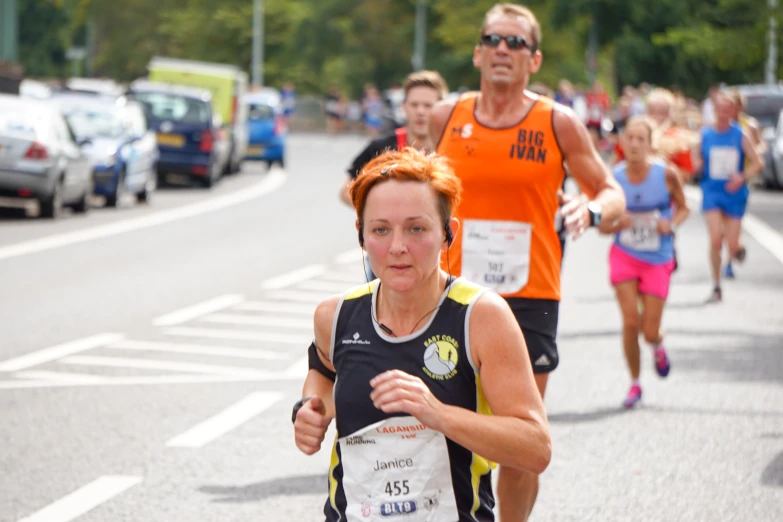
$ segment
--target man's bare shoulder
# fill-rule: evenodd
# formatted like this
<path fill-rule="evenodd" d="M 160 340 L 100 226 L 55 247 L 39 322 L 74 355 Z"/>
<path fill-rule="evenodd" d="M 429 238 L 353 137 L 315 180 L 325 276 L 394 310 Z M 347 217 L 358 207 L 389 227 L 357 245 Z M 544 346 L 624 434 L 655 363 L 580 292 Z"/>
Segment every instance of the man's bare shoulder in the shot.
<path fill-rule="evenodd" d="M 430 137 L 436 145 L 439 144 L 448 121 L 458 101 L 457 99 L 444 99 L 437 103 L 433 108 L 430 118 Z"/>
<path fill-rule="evenodd" d="M 573 109 L 560 103 L 553 103 L 553 129 L 556 138 L 561 148 L 564 152 L 590 144 L 590 138 L 585 126 L 579 117 Z"/>

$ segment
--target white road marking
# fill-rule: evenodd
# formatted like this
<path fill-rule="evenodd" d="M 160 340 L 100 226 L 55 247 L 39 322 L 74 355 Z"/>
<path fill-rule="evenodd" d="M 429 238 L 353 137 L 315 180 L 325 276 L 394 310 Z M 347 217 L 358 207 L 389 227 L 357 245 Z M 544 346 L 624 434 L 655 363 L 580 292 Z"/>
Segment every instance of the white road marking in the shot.
<path fill-rule="evenodd" d="M 283 372 L 284 376 L 291 379 L 300 379 L 304 380 L 307 376 L 309 369 L 309 360 L 307 356 L 304 356 L 296 361 Z"/>
<path fill-rule="evenodd" d="M 315 281 L 309 281 L 298 286 L 297 289 L 306 290 L 312 290 L 328 292 L 335 294 L 341 294 L 347 291 L 353 286 L 355 286 L 361 283 L 361 281 L 353 285 L 347 284 L 343 282 L 325 281 L 313 280 Z"/>
<path fill-rule="evenodd" d="M 93 366 L 125 368 L 157 370 L 198 373 L 220 375 L 234 375 L 263 377 L 268 375 L 264 372 L 243 367 L 220 365 L 206 364 L 161 360 L 95 356 L 71 356 L 60 360 L 60 363 L 72 365 Z"/>
<path fill-rule="evenodd" d="M 143 478 L 136 476 L 116 476 L 106 475 L 99 478 L 27 517 L 19 520 L 18 522 L 69 522 L 134 486 L 142 482 Z"/>
<path fill-rule="evenodd" d="M 160 385 L 218 383 L 253 382 L 261 383 L 292 380 L 299 381 L 303 380 L 303 375 L 286 375 L 284 372 L 260 376 L 246 375 L 175 375 L 131 376 L 111 377 L 106 375 L 100 380 L 91 378 L 82 380 L 75 378 L 75 374 L 71 374 L 74 378 L 59 379 L 56 374 L 60 372 L 31 372 L 22 372 L 32 377 L 37 373 L 40 380 L 14 380 L 0 381 L 0 390 L 7 389 L 57 388 L 66 387 L 109 386 Z"/>
<path fill-rule="evenodd" d="M 236 305 L 233 309 L 236 311 L 261 312 L 267 312 L 286 313 L 307 315 L 312 317 L 316 308 L 316 304 L 301 304 L 288 302 L 266 301 L 248 301 Z"/>
<path fill-rule="evenodd" d="M 164 334 L 168 335 L 219 339 L 240 340 L 257 341 L 275 343 L 287 343 L 308 346 L 313 336 L 269 333 L 265 332 L 221 329 L 215 329 L 184 327 L 176 327 L 164 331 Z"/>
<path fill-rule="evenodd" d="M 175 326 L 223 309 L 236 305 L 244 300 L 244 296 L 233 294 L 225 295 L 188 307 L 184 308 L 157 318 L 152 322 L 156 326 Z"/>
<path fill-rule="evenodd" d="M 23 370 L 41 364 L 53 361 L 72 354 L 100 347 L 120 340 L 124 338 L 123 334 L 113 333 L 106 333 L 76 340 L 48 348 L 8 360 L 0 363 L 0 371 L 9 372 Z"/>
<path fill-rule="evenodd" d="M 284 396 L 282 393 L 254 392 L 239 401 L 221 412 L 166 442 L 168 447 L 176 447 L 199 448 L 245 423 L 279 401 Z"/>
<path fill-rule="evenodd" d="M 345 252 L 335 257 L 334 262 L 341 265 L 353 263 L 358 262 L 362 262 L 364 258 L 364 252 L 358 245 L 356 248 Z"/>
<path fill-rule="evenodd" d="M 201 355 L 210 355 L 226 357 L 266 360 L 284 360 L 290 358 L 283 354 L 278 352 L 259 349 L 238 348 L 225 346 L 168 343 L 132 340 L 126 340 L 110 345 L 109 348 L 127 350 L 149 351 Z"/>
<path fill-rule="evenodd" d="M 316 277 L 325 272 L 327 268 L 323 265 L 309 265 L 297 270 L 264 281 L 261 285 L 262 289 L 271 290 L 275 290 L 287 287 Z"/>
<path fill-rule="evenodd" d="M 47 371 L 22 371 L 14 374 L 14 378 L 25 379 L 35 381 L 45 381 L 49 380 L 61 382 L 74 383 L 103 383 L 108 377 L 99 375 L 78 373 Z"/>
<path fill-rule="evenodd" d="M 201 321 L 222 324 L 269 326 L 284 328 L 304 329 L 312 331 L 313 327 L 313 319 L 300 319 L 277 316 L 250 316 L 238 314 L 212 314 L 202 319 Z"/>
<path fill-rule="evenodd" d="M 363 277 L 362 273 L 330 271 L 320 276 L 320 279 L 324 279 L 332 281 L 337 281 L 344 282 L 350 284 L 360 284 L 366 282 L 364 277 Z"/>
<path fill-rule="evenodd" d="M 317 304 L 333 296 L 333 293 L 315 292 L 300 290 L 288 289 L 290 290 L 282 290 L 274 292 L 271 296 L 271 298 L 297 302 L 312 303 Z"/>
<path fill-rule="evenodd" d="M 763 246 L 775 257 L 783 264 L 783 237 L 778 232 L 761 220 L 750 214 L 746 214 L 742 222 L 743 228 L 757 241 Z"/>
<path fill-rule="evenodd" d="M 777 259 L 783 264 L 783 236 L 774 229 L 750 213 L 746 213 L 742 220 L 742 228 L 748 233 Z M 703 199 L 703 195 L 700 189 L 692 186 L 685 186 L 686 197 L 691 200 L 695 205 L 700 205 Z"/>
<path fill-rule="evenodd" d="M 196 203 L 139 217 L 89 228 L 17 243 L 0 248 L 0 260 L 21 256 L 117 235 L 204 214 L 250 201 L 275 190 L 284 184 L 286 180 L 286 176 L 284 172 L 278 169 L 272 169 L 262 181 L 255 185 L 235 192 Z"/>

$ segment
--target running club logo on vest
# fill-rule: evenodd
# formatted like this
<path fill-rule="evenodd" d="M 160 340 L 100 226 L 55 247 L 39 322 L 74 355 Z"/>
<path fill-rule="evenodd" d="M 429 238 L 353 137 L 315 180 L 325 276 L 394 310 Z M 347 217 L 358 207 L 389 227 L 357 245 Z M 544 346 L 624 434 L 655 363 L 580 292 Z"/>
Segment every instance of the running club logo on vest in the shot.
<path fill-rule="evenodd" d="M 544 164 L 546 163 L 547 149 L 543 147 L 544 143 L 544 132 L 540 131 L 533 131 L 525 129 L 518 130 L 517 142 L 511 144 L 509 158 Z"/>
<path fill-rule="evenodd" d="M 424 367 L 422 368 L 426 375 L 435 380 L 449 380 L 457 374 L 458 354 L 458 342 L 450 336 L 444 335 L 435 335 L 424 342 L 426 349 L 424 353 Z"/>

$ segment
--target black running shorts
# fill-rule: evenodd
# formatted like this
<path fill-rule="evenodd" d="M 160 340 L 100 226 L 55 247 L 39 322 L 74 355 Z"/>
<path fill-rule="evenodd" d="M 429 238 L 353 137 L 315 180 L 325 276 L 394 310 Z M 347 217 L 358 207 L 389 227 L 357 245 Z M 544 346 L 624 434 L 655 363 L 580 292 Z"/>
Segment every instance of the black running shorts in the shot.
<path fill-rule="evenodd" d="M 506 298 L 523 332 L 534 373 L 538 374 L 551 372 L 558 366 L 559 358 L 556 341 L 559 309 L 559 301 L 543 299 L 515 298 Z"/>

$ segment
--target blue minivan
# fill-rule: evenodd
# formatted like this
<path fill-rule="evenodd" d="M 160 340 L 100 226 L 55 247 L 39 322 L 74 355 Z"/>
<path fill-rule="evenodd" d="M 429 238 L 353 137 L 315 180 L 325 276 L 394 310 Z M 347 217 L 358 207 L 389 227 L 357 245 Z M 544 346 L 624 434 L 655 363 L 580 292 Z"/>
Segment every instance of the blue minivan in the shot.
<path fill-rule="evenodd" d="M 144 106 L 147 119 L 151 128 L 157 132 L 157 142 L 160 155 L 158 166 L 158 180 L 163 183 L 167 174 L 185 175 L 206 187 L 211 187 L 220 179 L 229 159 L 230 145 L 226 132 L 223 128 L 220 116 L 213 111 L 210 92 L 201 89 L 139 80 L 131 84 L 128 94 Z"/>
<path fill-rule="evenodd" d="M 274 89 L 264 89 L 264 90 L 247 94 L 243 99 L 248 108 L 248 130 L 249 138 L 246 159 L 265 161 L 270 166 L 276 163 L 283 167 L 285 163 L 285 155 L 287 128 L 280 95 Z"/>

